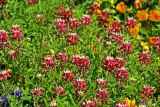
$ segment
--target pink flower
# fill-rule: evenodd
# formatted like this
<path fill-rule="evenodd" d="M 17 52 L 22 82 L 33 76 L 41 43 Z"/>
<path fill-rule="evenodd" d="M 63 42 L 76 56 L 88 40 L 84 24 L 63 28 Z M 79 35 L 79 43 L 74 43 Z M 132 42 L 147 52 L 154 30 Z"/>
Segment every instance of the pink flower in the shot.
<path fill-rule="evenodd" d="M 70 19 L 69 22 L 68 26 L 70 27 L 70 31 L 72 31 L 78 28 L 80 24 L 80 22 L 78 22 L 78 19 Z"/>
<path fill-rule="evenodd" d="M 37 2 L 33 0 L 29 0 L 28 5 L 28 6 L 32 4 L 37 4 Z"/>
<path fill-rule="evenodd" d="M 96 106 L 96 102 L 91 100 L 85 100 L 87 101 L 83 101 L 82 104 L 83 107 L 95 107 Z"/>
<path fill-rule="evenodd" d="M 146 66 L 150 65 L 151 63 L 150 54 L 149 56 L 147 50 L 146 52 L 144 51 L 139 53 L 139 58 L 138 56 L 140 64 L 146 64 Z"/>
<path fill-rule="evenodd" d="M 36 88 L 35 86 L 34 89 L 31 94 L 32 94 L 32 95 L 35 99 L 39 93 L 40 97 L 44 97 L 42 96 L 43 92 L 41 92 L 41 87 Z"/>
<path fill-rule="evenodd" d="M 23 32 L 22 31 L 19 27 L 21 26 L 19 25 L 12 25 L 12 30 L 11 31 L 12 35 L 11 36 L 12 40 L 16 40 L 20 41 L 20 37 L 22 40 L 23 37 L 22 36 Z"/>
<path fill-rule="evenodd" d="M 64 71 L 62 76 L 63 77 L 61 78 L 66 80 L 64 82 L 68 81 L 73 82 L 75 77 L 73 73 L 72 74 L 72 69 L 71 71 L 69 70 L 65 71 Z"/>
<path fill-rule="evenodd" d="M 42 68 L 43 68 L 47 69 L 45 70 L 48 71 L 48 69 L 54 70 L 52 69 L 56 66 L 56 62 L 54 62 L 52 56 L 50 55 L 46 55 L 44 58 L 45 62 L 42 64 Z"/>
<path fill-rule="evenodd" d="M 105 42 L 104 38 L 101 36 L 99 36 L 97 42 Z"/>
<path fill-rule="evenodd" d="M 155 45 L 155 49 L 158 51 L 160 51 L 160 37 L 158 37 L 158 38 L 154 45 Z"/>
<path fill-rule="evenodd" d="M 47 42 L 46 44 L 44 41 L 43 46 L 47 46 Z"/>
<path fill-rule="evenodd" d="M 9 50 L 7 54 L 9 55 L 7 56 L 12 56 L 13 61 L 15 56 L 18 57 L 19 55 L 18 56 L 16 52 L 18 51 L 13 50 Z"/>
<path fill-rule="evenodd" d="M 73 45 L 74 47 L 77 43 L 78 45 L 78 39 L 80 39 L 79 35 L 78 37 L 76 33 L 70 33 L 67 38 L 66 40 L 68 43 L 68 45 Z"/>
<path fill-rule="evenodd" d="M 65 20 L 60 19 L 56 19 L 55 22 L 56 22 L 56 26 L 55 24 L 57 30 L 58 30 L 60 34 L 65 33 L 67 32 L 67 28 L 66 25 Z"/>
<path fill-rule="evenodd" d="M 116 72 L 115 79 L 116 77 L 118 81 L 123 82 L 126 80 L 124 79 L 128 79 L 129 73 L 126 69 L 126 67 L 125 67 L 121 66 L 123 67 L 117 69 Z"/>
<path fill-rule="evenodd" d="M 120 51 L 121 51 L 120 55 L 125 54 L 123 55 L 127 56 L 131 55 L 132 44 L 130 42 L 126 41 L 122 41 L 121 43 L 120 41 L 119 50 Z"/>
<path fill-rule="evenodd" d="M 154 89 L 154 88 L 150 86 L 144 85 L 143 86 L 143 90 L 141 90 L 141 91 L 143 98 L 148 99 L 146 100 L 150 100 L 149 95 L 153 95 L 154 91 L 153 93 Z"/>
<path fill-rule="evenodd" d="M 104 25 L 106 24 L 104 23 L 109 23 L 108 19 L 110 18 L 109 13 L 109 11 L 104 9 L 102 12 L 103 13 L 99 15 L 98 20 Z"/>
<path fill-rule="evenodd" d="M 85 80 L 78 78 L 80 79 L 78 79 L 75 81 L 73 81 L 74 85 L 74 88 L 77 88 L 79 90 L 87 90 L 86 86 L 87 84 L 85 81 Z"/>
<path fill-rule="evenodd" d="M 61 60 L 62 61 L 62 65 L 65 65 L 67 61 L 68 57 L 67 59 L 67 55 L 64 51 L 64 53 L 60 52 L 60 53 L 56 55 L 57 60 Z"/>
<path fill-rule="evenodd" d="M 123 102 L 119 102 L 118 105 L 117 103 L 115 107 L 129 107 L 128 103 L 125 101 L 121 101 Z"/>
<path fill-rule="evenodd" d="M 85 91 L 81 90 L 79 90 L 79 89 L 75 91 L 74 94 L 75 96 L 76 94 L 78 99 L 81 98 L 83 98 L 81 97 L 87 94 Z"/>
<path fill-rule="evenodd" d="M 106 89 L 102 89 L 101 91 L 100 87 L 98 93 L 96 93 L 96 97 L 100 99 L 101 102 L 107 105 L 108 103 L 107 104 L 106 99 L 110 99 L 109 98 L 108 94 L 109 96 L 109 91 L 108 93 Z"/>
<path fill-rule="evenodd" d="M 58 96 L 56 95 L 58 94 L 62 96 L 66 93 L 64 93 L 65 89 L 64 91 L 63 87 L 59 86 L 60 87 L 57 86 L 55 87 L 54 88 L 55 91 L 51 91 L 55 94 L 52 95 Z"/>
<path fill-rule="evenodd" d="M 90 16 L 88 15 L 83 15 L 81 19 L 79 20 L 81 20 L 81 24 L 85 25 L 83 26 L 90 25 L 88 26 L 92 25 L 90 23 L 92 20 Z"/>
<path fill-rule="evenodd" d="M 58 102 L 57 104 L 56 100 L 52 100 L 50 106 L 50 107 L 54 107 L 58 106 Z"/>
<path fill-rule="evenodd" d="M 94 81 L 101 87 L 102 86 L 107 86 L 109 84 L 106 84 L 107 80 L 103 80 L 102 78 L 99 78 Z"/>
<path fill-rule="evenodd" d="M 0 30 L 0 31 L 0 42 L 7 42 L 8 38 L 9 40 L 8 31 L 2 30 Z"/>
<path fill-rule="evenodd" d="M 9 75 L 8 70 L 2 70 L 0 73 L 0 79 L 1 81 L 4 77 L 5 80 L 7 80 L 7 77 L 11 77 L 11 75 Z"/>
<path fill-rule="evenodd" d="M 100 10 L 100 7 L 98 3 L 96 2 L 92 2 L 94 3 L 90 5 L 90 10 L 89 8 L 90 14 L 91 15 L 94 13 L 98 14 L 98 11 L 96 10 Z"/>
<path fill-rule="evenodd" d="M 62 18 L 65 19 L 69 20 L 70 17 L 71 19 L 72 15 L 72 10 L 68 9 L 64 9 L 63 7 L 59 7 L 59 10 L 56 12 L 60 15 L 64 17 Z"/>
<path fill-rule="evenodd" d="M 136 25 L 136 23 L 135 23 L 137 20 L 131 17 L 127 17 L 127 22 L 125 22 L 126 26 L 125 26 L 127 29 L 128 31 L 130 28 L 134 28 Z"/>

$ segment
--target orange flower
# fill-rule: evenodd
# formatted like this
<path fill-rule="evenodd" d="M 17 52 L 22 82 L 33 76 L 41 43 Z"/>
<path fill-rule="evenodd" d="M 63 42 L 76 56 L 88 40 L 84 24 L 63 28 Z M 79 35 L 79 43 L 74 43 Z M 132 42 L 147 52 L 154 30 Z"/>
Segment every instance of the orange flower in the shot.
<path fill-rule="evenodd" d="M 135 4 L 137 9 L 141 7 L 142 7 L 141 0 L 135 0 L 134 4 Z"/>
<path fill-rule="evenodd" d="M 137 15 L 136 13 L 136 18 L 140 20 L 141 21 L 147 21 L 148 19 L 148 12 L 144 10 L 138 10 Z"/>
<path fill-rule="evenodd" d="M 139 26 L 137 24 L 134 28 L 130 28 L 130 33 L 135 36 L 139 35 Z"/>
<path fill-rule="evenodd" d="M 150 37 L 148 40 L 152 47 L 154 45 L 158 38 L 156 37 Z"/>
<path fill-rule="evenodd" d="M 156 9 L 154 10 L 150 10 L 149 15 L 149 20 L 151 21 L 158 22 L 160 19 L 160 11 Z"/>
<path fill-rule="evenodd" d="M 117 11 L 122 13 L 126 12 L 127 8 L 123 1 L 121 1 L 121 2 L 117 4 L 116 9 Z"/>
<path fill-rule="evenodd" d="M 160 4 L 160 0 L 159 0 L 159 4 Z"/>

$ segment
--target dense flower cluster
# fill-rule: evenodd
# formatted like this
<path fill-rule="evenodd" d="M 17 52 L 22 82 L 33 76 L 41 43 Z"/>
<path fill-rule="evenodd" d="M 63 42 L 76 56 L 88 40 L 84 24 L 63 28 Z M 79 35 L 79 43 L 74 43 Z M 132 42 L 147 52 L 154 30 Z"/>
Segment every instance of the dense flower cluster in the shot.
<path fill-rule="evenodd" d="M 73 31 L 78 28 L 81 23 L 77 20 L 79 19 L 77 19 L 71 18 L 73 19 L 69 19 L 69 23 L 68 26 L 70 27 L 70 31 Z"/>
<path fill-rule="evenodd" d="M 15 55 L 17 57 L 20 55 L 17 55 L 17 50 L 9 50 L 7 54 L 9 55 L 7 56 L 11 56 L 14 61 L 14 59 Z"/>
<path fill-rule="evenodd" d="M 10 76 L 8 70 L 2 70 L 0 73 L 0 79 L 1 81 L 4 77 L 5 80 L 7 80 L 7 77 L 11 77 L 11 74 Z"/>
<path fill-rule="evenodd" d="M 58 30 L 60 34 L 68 32 L 65 30 L 67 30 L 65 20 L 61 19 L 57 19 L 55 20 L 56 24 L 57 25 L 55 25 L 57 30 Z"/>
<path fill-rule="evenodd" d="M 154 88 L 150 86 L 144 85 L 143 86 L 143 90 L 141 90 L 142 96 L 144 99 L 150 100 L 149 95 L 153 95 L 154 91 L 153 93 L 154 89 Z"/>
<path fill-rule="evenodd" d="M 11 33 L 13 34 L 11 36 L 12 40 L 16 40 L 20 41 L 20 39 L 24 38 L 22 36 L 23 32 L 22 31 L 19 27 L 21 26 L 19 25 L 13 25 L 12 28 Z"/>
<path fill-rule="evenodd" d="M 54 107 L 58 106 L 58 102 L 57 104 L 56 100 L 52 100 L 50 106 L 50 107 Z"/>
<path fill-rule="evenodd" d="M 18 97 L 22 97 L 21 94 L 23 91 L 17 87 L 14 89 L 13 88 L 13 92 L 9 94 L 12 95 L 16 95 Z"/>
<path fill-rule="evenodd" d="M 158 37 L 157 40 L 154 45 L 155 45 L 155 48 L 158 52 L 160 49 L 160 37 Z"/>
<path fill-rule="evenodd" d="M 63 19 L 65 19 L 69 20 L 70 17 L 71 19 L 72 15 L 72 10 L 66 8 L 65 10 L 63 7 L 59 7 L 58 12 L 57 10 L 58 15 L 64 16 L 63 17 Z"/>
<path fill-rule="evenodd" d="M 73 45 L 74 47 L 77 43 L 78 45 L 78 39 L 80 39 L 80 37 L 75 33 L 70 33 L 67 37 L 66 42 L 67 40 L 68 45 Z"/>
<path fill-rule="evenodd" d="M 123 102 L 119 102 L 118 105 L 117 103 L 115 107 L 130 107 L 126 101 L 121 101 Z"/>
<path fill-rule="evenodd" d="M 91 15 L 93 15 L 93 13 L 99 14 L 100 6 L 98 2 L 92 2 L 94 3 L 90 5 L 90 9 L 89 10 Z"/>
<path fill-rule="evenodd" d="M 105 10 L 105 8 L 98 17 L 98 20 L 104 25 L 106 24 L 104 23 L 109 23 L 108 19 L 110 18 L 109 14 L 109 10 Z"/>
<path fill-rule="evenodd" d="M 42 90 L 41 92 L 41 87 L 36 88 L 35 86 L 34 89 L 31 93 L 34 98 L 36 98 L 38 94 L 39 95 L 41 96 L 39 97 L 43 97 L 42 93 L 43 94 Z"/>
<path fill-rule="evenodd" d="M 53 86 L 54 91 L 52 91 L 53 95 L 57 96 L 57 94 L 58 94 L 62 96 L 66 93 L 64 93 L 65 89 L 64 91 L 63 87 L 59 86 L 55 86 L 54 88 Z"/>
<path fill-rule="evenodd" d="M 92 20 L 90 16 L 88 15 L 82 15 L 82 18 L 80 20 L 82 25 L 83 24 L 84 26 L 88 25 L 92 25 L 90 23 Z"/>
<path fill-rule="evenodd" d="M 8 101 L 9 103 L 9 98 L 6 98 L 5 96 L 1 96 L 3 97 L 0 97 L 0 106 L 4 107 L 8 107 L 9 105 Z"/>
<path fill-rule="evenodd" d="M 126 26 L 125 26 L 127 29 L 128 31 L 130 28 L 134 28 L 136 25 L 135 21 L 136 23 L 137 20 L 132 17 L 127 17 L 127 22 L 125 22 Z"/>
<path fill-rule="evenodd" d="M 139 58 L 138 56 L 140 64 L 146 64 L 146 66 L 151 64 L 150 54 L 149 56 L 147 51 L 144 51 L 139 53 Z"/>
<path fill-rule="evenodd" d="M 132 44 L 130 42 L 126 41 L 122 41 L 121 43 L 120 41 L 119 50 L 120 51 L 121 51 L 120 55 L 126 54 L 124 55 L 127 56 L 131 55 Z"/>
<path fill-rule="evenodd" d="M 76 56 L 78 55 L 74 55 L 72 56 L 71 57 L 72 61 L 71 62 L 76 66 L 80 67 L 79 70 L 80 71 L 84 69 L 90 69 L 90 60 L 86 57 L 82 55 L 80 56 L 81 55 Z"/>
<path fill-rule="evenodd" d="M 109 85 L 105 83 L 108 81 L 101 78 L 99 78 L 94 81 L 99 85 L 99 87 L 105 86 Z"/>
<path fill-rule="evenodd" d="M 46 72 L 51 69 L 52 71 L 56 64 L 56 62 L 54 62 L 52 56 L 48 55 L 47 54 L 44 58 L 44 62 L 45 61 L 44 63 L 43 61 L 42 68 L 45 68 L 45 72 Z"/>
<path fill-rule="evenodd" d="M 64 82 L 68 81 L 73 82 L 75 77 L 73 73 L 72 74 L 72 70 L 68 70 L 64 71 L 62 75 L 62 79 L 66 80 Z"/>
<path fill-rule="evenodd" d="M 0 30 L 0 50 L 4 48 L 5 47 L 9 47 L 10 46 L 10 42 L 8 42 L 9 36 L 8 35 L 8 31 L 2 30 Z"/>
<path fill-rule="evenodd" d="M 56 55 L 57 60 L 61 60 L 62 61 L 62 65 L 65 65 L 67 61 L 68 57 L 67 59 L 67 55 L 64 51 L 64 53 L 60 52 L 60 53 Z"/>
<path fill-rule="evenodd" d="M 82 104 L 83 107 L 95 107 L 96 106 L 96 102 L 93 100 L 85 100 L 87 101 L 83 101 Z"/>

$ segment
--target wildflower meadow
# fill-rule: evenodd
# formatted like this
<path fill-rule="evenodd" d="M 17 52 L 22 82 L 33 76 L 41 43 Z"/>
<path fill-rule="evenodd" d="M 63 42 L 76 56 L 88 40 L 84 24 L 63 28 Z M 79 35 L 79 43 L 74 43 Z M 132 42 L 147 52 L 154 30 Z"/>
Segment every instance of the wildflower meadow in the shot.
<path fill-rule="evenodd" d="M 3 107 L 160 107 L 160 0 L 0 0 L 0 106 Z"/>

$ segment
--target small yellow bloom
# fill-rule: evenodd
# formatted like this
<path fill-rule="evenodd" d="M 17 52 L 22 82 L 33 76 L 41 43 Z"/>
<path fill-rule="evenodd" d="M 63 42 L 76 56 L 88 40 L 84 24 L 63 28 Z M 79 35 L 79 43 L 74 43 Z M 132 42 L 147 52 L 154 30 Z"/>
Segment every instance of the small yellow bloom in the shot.
<path fill-rule="evenodd" d="M 54 54 L 54 51 L 50 49 L 50 52 L 49 52 L 53 58 Z"/>
<path fill-rule="evenodd" d="M 138 35 L 137 38 L 140 42 L 140 35 Z"/>
<path fill-rule="evenodd" d="M 12 73 L 12 70 L 11 69 L 7 69 L 9 73 Z"/>
<path fill-rule="evenodd" d="M 126 97 L 124 101 L 126 101 L 129 106 L 130 107 L 137 107 L 136 102 L 135 100 L 132 101 L 127 98 Z"/>
<path fill-rule="evenodd" d="M 136 44 L 138 42 L 135 40 L 134 39 L 133 44 Z"/>
<path fill-rule="evenodd" d="M 131 12 L 132 10 L 132 8 L 127 8 L 127 12 Z"/>
<path fill-rule="evenodd" d="M 149 47 L 146 45 L 148 44 L 142 41 L 141 44 L 142 48 L 146 51 L 149 51 Z"/>

